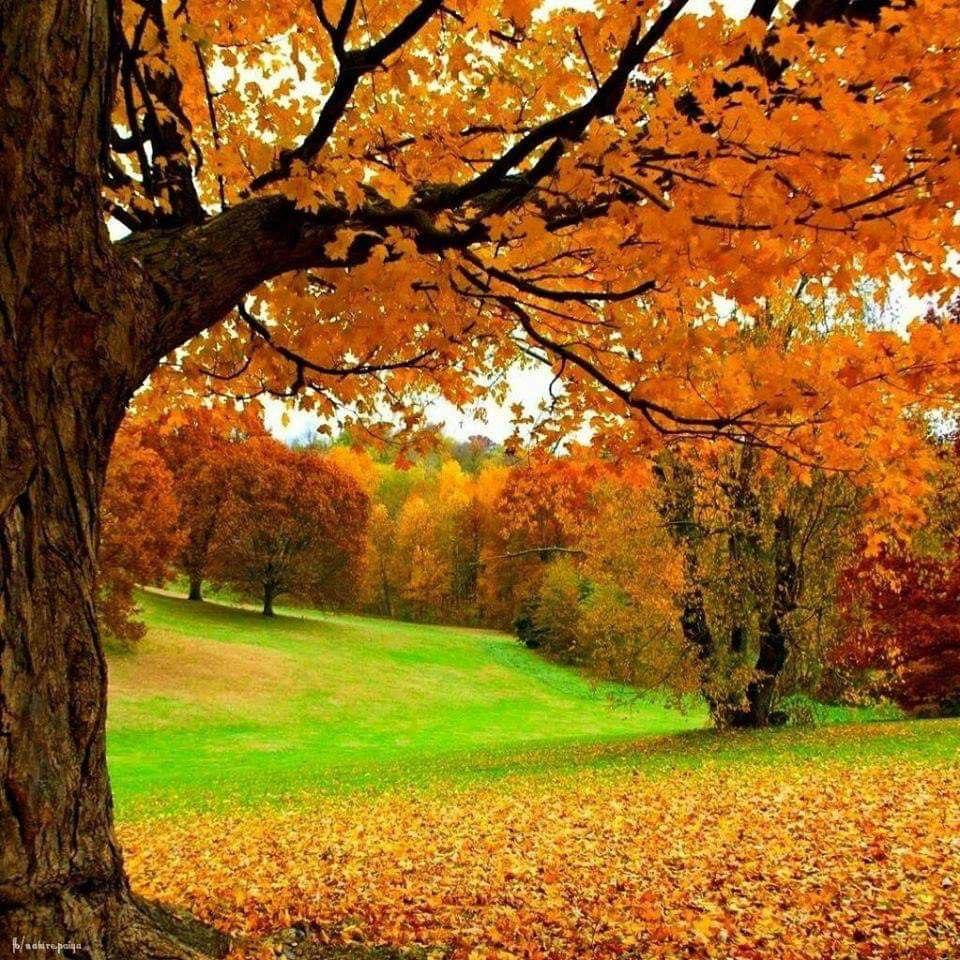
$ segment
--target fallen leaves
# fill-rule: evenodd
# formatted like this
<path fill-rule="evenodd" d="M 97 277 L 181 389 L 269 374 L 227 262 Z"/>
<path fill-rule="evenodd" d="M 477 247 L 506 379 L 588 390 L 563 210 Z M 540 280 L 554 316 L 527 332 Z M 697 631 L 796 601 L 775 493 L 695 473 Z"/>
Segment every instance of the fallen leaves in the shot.
<path fill-rule="evenodd" d="M 302 921 L 332 943 L 422 945 L 458 960 L 664 957 L 784 960 L 935 959 L 960 955 L 960 902 L 953 887 L 960 872 L 960 767 L 886 763 L 860 768 L 833 763 L 783 767 L 709 766 L 659 776 L 591 773 L 574 780 L 519 779 L 466 790 L 323 798 L 304 808 L 127 824 L 121 831 L 134 884 L 141 893 L 188 906 L 201 917 L 242 938 L 236 957 L 257 957 L 268 935 Z"/>

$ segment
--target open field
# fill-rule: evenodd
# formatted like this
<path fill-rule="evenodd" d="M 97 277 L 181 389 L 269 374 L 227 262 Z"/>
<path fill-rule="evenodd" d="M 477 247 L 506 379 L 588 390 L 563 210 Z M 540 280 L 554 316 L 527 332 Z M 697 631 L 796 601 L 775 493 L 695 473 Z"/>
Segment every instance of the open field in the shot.
<path fill-rule="evenodd" d="M 703 729 L 703 715 L 647 702 L 627 706 L 564 669 L 545 664 L 510 638 L 488 632 L 303 613 L 269 622 L 249 611 L 149 594 L 142 598 L 151 631 L 140 652 L 111 660 L 110 760 L 128 866 L 139 891 L 189 908 L 239 937 L 237 956 L 274 955 L 278 935 L 298 923 L 311 929 L 310 946 L 292 956 L 566 960 L 570 958 L 664 958 L 954 960 L 960 946 L 960 720 L 848 723 L 721 736 Z"/>
<path fill-rule="evenodd" d="M 599 759 L 631 754 L 636 738 L 702 728 L 705 715 L 696 708 L 684 713 L 653 702 L 611 703 L 611 697 L 625 698 L 627 692 L 610 686 L 597 688 L 570 671 L 544 662 L 509 636 L 489 631 L 415 625 L 355 617 L 330 617 L 298 611 L 269 621 L 249 610 L 146 593 L 141 598 L 150 633 L 134 655 L 112 657 L 109 732 L 111 771 L 120 812 L 237 801 L 257 803 L 307 791 L 349 789 L 443 777 L 489 777 L 505 772 L 581 765 L 583 754 Z"/>

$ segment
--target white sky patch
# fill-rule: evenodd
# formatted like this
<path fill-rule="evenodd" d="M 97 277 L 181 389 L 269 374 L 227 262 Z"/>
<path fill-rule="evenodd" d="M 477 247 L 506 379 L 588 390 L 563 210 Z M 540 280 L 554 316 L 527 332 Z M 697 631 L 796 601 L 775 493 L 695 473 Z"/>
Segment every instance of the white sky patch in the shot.
<path fill-rule="evenodd" d="M 425 403 L 426 416 L 430 423 L 441 427 L 446 435 L 456 440 L 465 440 L 474 435 L 483 435 L 497 443 L 504 442 L 513 432 L 511 407 L 519 402 L 528 416 L 536 417 L 542 404 L 549 402 L 549 386 L 554 375 L 546 366 L 521 367 L 517 366 L 506 374 L 508 390 L 505 400 L 501 403 L 491 400 L 481 401 L 471 409 L 461 410 L 446 400 L 438 398 Z M 282 400 L 272 399 L 264 402 L 264 417 L 267 428 L 273 435 L 286 442 L 308 442 L 319 438 L 318 428 L 326 423 L 336 431 L 336 423 L 309 411 L 292 408 Z"/>

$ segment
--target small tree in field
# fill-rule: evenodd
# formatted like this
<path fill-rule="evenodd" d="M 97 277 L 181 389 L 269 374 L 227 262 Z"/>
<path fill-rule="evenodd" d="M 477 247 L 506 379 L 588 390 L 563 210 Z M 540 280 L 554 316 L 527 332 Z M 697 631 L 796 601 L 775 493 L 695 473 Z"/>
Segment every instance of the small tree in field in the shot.
<path fill-rule="evenodd" d="M 258 438 L 239 446 L 232 459 L 230 492 L 219 515 L 219 529 L 212 546 L 210 570 L 213 576 L 230 584 L 245 594 L 262 597 L 264 616 L 273 616 L 275 599 L 285 593 L 314 604 L 341 604 L 356 592 L 364 550 L 369 500 L 352 477 L 312 451 L 294 451 L 268 438 Z"/>
<path fill-rule="evenodd" d="M 231 485 L 235 446 L 252 437 L 266 436 L 260 417 L 251 410 L 241 412 L 228 405 L 203 406 L 195 404 L 184 409 L 178 409 L 141 427 L 144 443 L 157 452 L 174 477 L 180 509 L 179 525 L 183 535 L 175 564 L 189 580 L 189 599 L 202 601 L 202 583 L 206 576 L 209 554 L 227 492 Z"/>

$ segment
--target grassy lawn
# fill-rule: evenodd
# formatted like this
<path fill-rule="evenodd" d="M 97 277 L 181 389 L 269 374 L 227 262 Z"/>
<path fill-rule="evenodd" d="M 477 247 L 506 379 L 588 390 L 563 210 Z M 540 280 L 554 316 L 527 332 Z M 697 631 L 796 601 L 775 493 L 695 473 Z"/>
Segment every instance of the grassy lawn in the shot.
<path fill-rule="evenodd" d="M 681 732 L 703 726 L 702 711 L 681 712 L 650 701 L 623 703 L 625 690 L 594 686 L 571 671 L 545 663 L 508 636 L 488 631 L 405 624 L 358 617 L 337 617 L 293 611 L 270 621 L 249 610 L 146 593 L 140 597 L 150 632 L 135 653 L 110 657 L 109 756 L 119 812 L 238 801 L 253 803 L 303 792 L 339 790 L 442 776 L 489 776 L 507 768 L 553 765 L 582 750 L 628 750 L 637 737 Z"/>
<path fill-rule="evenodd" d="M 214 603 L 194 604 L 175 597 L 146 592 L 140 597 L 150 633 L 135 653 L 110 657 L 109 755 L 119 817 L 261 804 L 332 793 L 434 783 L 471 783 L 509 776 L 574 774 L 586 768 L 662 771 L 738 762 L 771 763 L 804 758 L 858 761 L 888 757 L 934 761 L 956 759 L 960 746 L 960 724 L 948 722 L 855 724 L 718 736 L 706 729 L 702 709 L 681 711 L 651 700 L 637 700 L 614 686 L 595 686 L 572 671 L 548 664 L 504 634 L 472 629 L 405 624 L 375 619 L 290 611 L 270 622 L 251 610 Z M 827 719 L 850 720 L 850 713 L 834 712 Z"/>
<path fill-rule="evenodd" d="M 741 960 L 952 960 L 960 955 L 960 913 L 954 887 L 960 859 L 960 721 L 891 721 L 889 712 L 826 710 L 817 726 L 721 735 L 706 729 L 702 709 L 682 712 L 609 686 L 598 689 L 572 671 L 549 665 L 502 634 L 291 611 L 271 622 L 251 610 L 151 593 L 141 597 L 150 633 L 134 654 L 111 656 L 109 755 L 127 867 L 138 892 L 188 910 L 235 937 L 234 960 L 275 956 L 292 924 L 310 933 L 302 960 L 452 960 L 670 958 Z"/>

